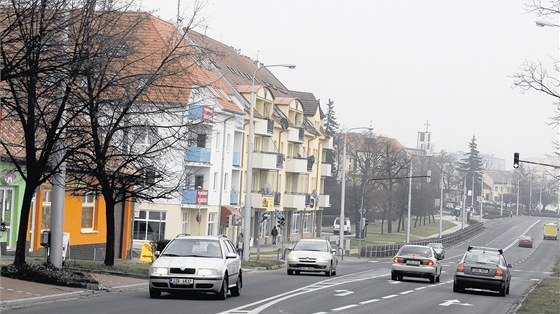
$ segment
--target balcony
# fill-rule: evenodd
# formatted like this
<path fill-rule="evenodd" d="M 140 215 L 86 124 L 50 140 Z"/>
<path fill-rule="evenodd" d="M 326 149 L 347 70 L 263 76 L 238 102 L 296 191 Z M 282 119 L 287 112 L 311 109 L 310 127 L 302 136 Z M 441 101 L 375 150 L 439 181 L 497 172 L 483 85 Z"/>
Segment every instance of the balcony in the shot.
<path fill-rule="evenodd" d="M 241 153 L 239 152 L 233 152 L 233 156 L 232 165 L 236 167 L 240 167 L 241 165 Z"/>
<path fill-rule="evenodd" d="M 334 142 L 332 137 L 328 138 L 326 140 L 322 142 L 323 144 L 323 149 L 333 150 L 334 148 L 333 142 Z"/>
<path fill-rule="evenodd" d="M 211 151 L 209 148 L 199 147 L 186 147 L 185 150 L 185 155 L 184 160 L 187 162 L 202 163 L 209 164 L 211 159 Z"/>
<path fill-rule="evenodd" d="M 274 152 L 253 152 L 253 168 L 260 169 L 276 170 L 282 168 L 283 162 L 282 155 Z"/>
<path fill-rule="evenodd" d="M 271 119 L 265 119 L 261 120 L 256 120 L 255 122 L 254 133 L 259 135 L 266 136 L 272 136 L 274 132 L 274 121 Z"/>
<path fill-rule="evenodd" d="M 332 164 L 322 163 L 321 162 L 320 174 L 321 176 L 328 177 L 332 176 Z"/>
<path fill-rule="evenodd" d="M 198 121 L 212 123 L 213 121 L 214 112 L 212 107 L 204 105 L 196 104 L 191 104 L 189 107 L 188 112 L 188 116 L 190 120 L 194 121 Z"/>
<path fill-rule="evenodd" d="M 208 190 L 196 189 L 184 189 L 182 195 L 182 204 L 193 205 L 204 205 L 208 203 Z"/>
<path fill-rule="evenodd" d="M 308 159 L 306 158 L 288 158 L 285 162 L 284 170 L 287 172 L 296 173 L 303 173 L 301 174 L 307 173 L 308 165 Z"/>
<path fill-rule="evenodd" d="M 303 143 L 304 139 L 305 130 L 302 128 L 290 128 L 288 131 L 288 141 L 293 142 L 299 143 Z"/>
<path fill-rule="evenodd" d="M 330 200 L 330 195 L 319 195 L 319 201 L 318 206 L 324 208 L 331 207 Z"/>
<path fill-rule="evenodd" d="M 306 206 L 306 194 L 304 193 L 293 193 L 287 192 L 284 194 L 283 201 L 283 206 L 286 208 L 305 208 Z"/>

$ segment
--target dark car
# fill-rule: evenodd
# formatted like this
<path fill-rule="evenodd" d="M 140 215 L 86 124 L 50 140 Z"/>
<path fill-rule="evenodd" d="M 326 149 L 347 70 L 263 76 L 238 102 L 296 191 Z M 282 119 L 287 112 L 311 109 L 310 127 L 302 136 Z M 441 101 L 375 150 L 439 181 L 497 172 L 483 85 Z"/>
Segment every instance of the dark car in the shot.
<path fill-rule="evenodd" d="M 506 262 L 505 258 L 501 249 L 483 247 L 477 247 L 469 246 L 467 251 L 463 256 L 458 265 L 455 271 L 453 289 L 454 292 L 462 292 L 465 288 L 483 289 L 487 290 L 498 291 L 499 295 L 504 296 L 509 293 L 511 281 L 511 274 L 510 269 L 512 266 Z"/>
<path fill-rule="evenodd" d="M 440 260 L 444 259 L 445 255 L 445 250 L 442 243 L 428 243 L 427 245 L 433 248 L 436 255 Z"/>

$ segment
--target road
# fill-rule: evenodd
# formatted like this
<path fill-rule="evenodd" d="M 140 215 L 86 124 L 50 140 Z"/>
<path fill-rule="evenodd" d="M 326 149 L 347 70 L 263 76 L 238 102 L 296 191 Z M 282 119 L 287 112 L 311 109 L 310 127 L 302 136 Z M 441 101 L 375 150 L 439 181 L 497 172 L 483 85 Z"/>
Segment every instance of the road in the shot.
<path fill-rule="evenodd" d="M 147 288 L 134 291 L 93 295 L 63 302 L 43 304 L 12 311 L 16 313 L 146 313 L 299 313 L 451 313 L 486 313 L 490 314 L 507 313 L 514 309 L 535 282 L 550 275 L 555 258 L 560 255 L 560 241 L 542 240 L 542 223 L 547 219 L 535 217 L 515 217 L 491 220 L 485 223 L 486 229 L 468 241 L 446 248 L 446 257 L 443 261 L 444 269 L 440 283 L 430 285 L 429 280 L 406 278 L 402 281 L 390 281 L 390 259 L 365 260 L 345 259 L 339 266 L 337 276 L 331 277 L 312 275 L 288 276 L 284 269 L 269 271 L 253 271 L 246 274 L 241 297 L 229 297 L 224 301 L 213 300 L 211 296 L 199 295 L 188 295 L 174 296 L 165 294 L 161 299 L 149 299 Z M 458 294 L 452 291 L 453 270 L 468 245 L 504 248 L 507 262 L 513 265 L 512 271 L 513 277 L 509 296 L 501 297 L 493 292 L 473 290 Z M 532 235 L 535 240 L 534 248 L 519 248 L 516 239 L 523 234 Z"/>

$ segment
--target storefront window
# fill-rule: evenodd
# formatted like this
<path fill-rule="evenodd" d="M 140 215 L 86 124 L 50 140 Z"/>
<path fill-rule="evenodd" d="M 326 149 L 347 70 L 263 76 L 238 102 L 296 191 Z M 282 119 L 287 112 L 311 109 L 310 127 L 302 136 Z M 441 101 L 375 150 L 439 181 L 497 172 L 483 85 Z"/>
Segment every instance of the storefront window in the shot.
<path fill-rule="evenodd" d="M 133 238 L 134 240 L 153 241 L 158 241 L 164 239 L 165 232 L 166 216 L 166 212 L 158 211 L 139 210 L 136 214 L 134 220 L 134 227 Z"/>

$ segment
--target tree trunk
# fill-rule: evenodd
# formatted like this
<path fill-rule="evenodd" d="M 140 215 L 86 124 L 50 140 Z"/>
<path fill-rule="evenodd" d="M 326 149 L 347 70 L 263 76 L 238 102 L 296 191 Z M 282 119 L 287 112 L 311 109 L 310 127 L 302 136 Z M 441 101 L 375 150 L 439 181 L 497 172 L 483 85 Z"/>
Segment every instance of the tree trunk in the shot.
<path fill-rule="evenodd" d="M 25 259 L 26 253 L 26 242 L 28 226 L 29 217 L 31 208 L 31 203 L 33 196 L 34 192 L 34 184 L 30 183 L 25 185 L 24 195 L 22 203 L 20 220 L 19 224 L 18 235 L 14 260 L 14 265 L 18 266 L 22 266 L 26 263 Z"/>
<path fill-rule="evenodd" d="M 114 216 L 115 202 L 112 197 L 112 195 L 105 195 L 105 192 L 104 195 L 106 206 L 106 222 L 107 226 L 106 228 L 107 232 L 106 237 L 106 251 L 104 263 L 107 266 L 114 266 L 114 261 L 115 255 L 114 251 L 115 247 L 115 220 Z"/>

